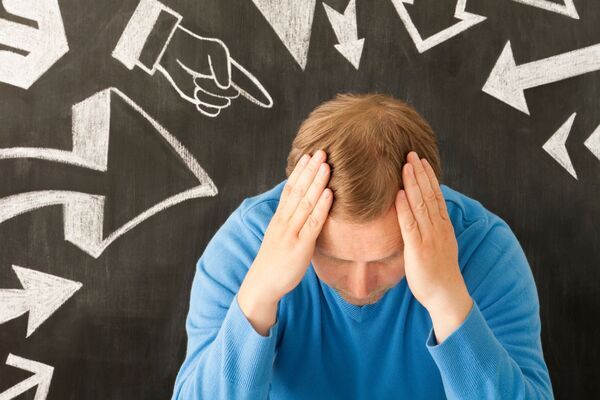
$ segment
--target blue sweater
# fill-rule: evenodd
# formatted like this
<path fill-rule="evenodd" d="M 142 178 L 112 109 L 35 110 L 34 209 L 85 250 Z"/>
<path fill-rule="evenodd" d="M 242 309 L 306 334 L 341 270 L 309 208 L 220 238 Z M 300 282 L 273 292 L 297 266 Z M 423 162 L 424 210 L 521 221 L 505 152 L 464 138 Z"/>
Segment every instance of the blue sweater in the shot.
<path fill-rule="evenodd" d="M 237 292 L 260 247 L 267 226 L 277 207 L 285 180 L 268 191 L 245 199 L 218 230 L 197 262 L 186 326 L 188 337 L 186 357 L 176 378 L 172 399 L 190 400 L 243 399 L 522 399 L 554 398 L 540 339 L 541 328 L 537 289 L 525 255 L 517 239 L 507 224 L 476 201 L 446 186 L 441 185 L 459 246 L 459 265 L 474 304 L 464 322 L 440 344 L 436 342 L 429 313 L 413 296 L 404 278 L 376 303 L 363 306 L 349 304 L 332 288 L 318 279 L 311 262 L 301 283 L 279 301 L 276 324 L 265 337 L 256 332 L 239 307 Z"/>

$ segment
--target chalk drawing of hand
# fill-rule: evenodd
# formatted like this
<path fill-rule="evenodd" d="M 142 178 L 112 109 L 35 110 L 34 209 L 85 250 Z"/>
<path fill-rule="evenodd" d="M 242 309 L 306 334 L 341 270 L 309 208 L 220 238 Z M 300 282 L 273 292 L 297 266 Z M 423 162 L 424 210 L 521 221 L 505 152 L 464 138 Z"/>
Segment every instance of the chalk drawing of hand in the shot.
<path fill-rule="evenodd" d="M 263 107 L 270 108 L 273 102 L 271 97 L 258 80 L 236 61 L 230 57 L 229 51 L 225 44 L 219 39 L 203 37 L 179 25 L 175 31 L 155 69 L 160 72 L 167 78 L 183 99 L 195 105 L 200 112 L 211 117 L 216 117 L 222 109 L 227 107 L 231 104 L 231 100 L 236 98 L 241 94 L 253 103 Z"/>
<path fill-rule="evenodd" d="M 34 83 L 57 61 L 69 50 L 59 6 L 57 0 L 1 0 L 2 5 L 9 14 L 17 18 L 17 20 L 11 20 L 0 17 L 0 44 L 9 47 L 0 51 L 0 81 L 20 88 L 27 89 Z M 29 26 L 24 20 L 32 21 L 37 27 Z"/>

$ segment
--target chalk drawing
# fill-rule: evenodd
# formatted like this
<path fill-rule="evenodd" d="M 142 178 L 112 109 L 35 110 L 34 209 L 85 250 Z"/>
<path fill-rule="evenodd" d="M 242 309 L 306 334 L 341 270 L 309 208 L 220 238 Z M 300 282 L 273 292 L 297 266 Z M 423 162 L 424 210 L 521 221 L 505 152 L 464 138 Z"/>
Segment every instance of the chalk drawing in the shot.
<path fill-rule="evenodd" d="M 594 45 L 547 58 L 517 66 L 515 62 L 510 42 L 508 41 L 490 74 L 482 90 L 522 112 L 530 114 L 524 92 L 527 89 L 563 80 L 583 74 L 600 70 L 600 44 Z"/>
<path fill-rule="evenodd" d="M 574 19 L 579 19 L 579 16 L 575 6 L 573 0 L 564 0 L 562 5 L 550 0 L 513 0 L 513 1 L 542 9 L 564 15 L 570 17 Z"/>
<path fill-rule="evenodd" d="M 364 38 L 358 39 L 356 8 L 356 0 L 350 0 L 343 14 L 340 13 L 326 4 L 322 3 L 325 9 L 329 20 L 336 35 L 339 43 L 334 46 L 358 71 L 364 44 Z"/>
<path fill-rule="evenodd" d="M 7 12 L 13 15 L 37 22 L 38 28 L 36 28 L 0 18 L 0 44 L 18 50 L 24 54 L 9 50 L 0 50 L 0 81 L 24 89 L 28 89 L 64 55 L 69 49 L 57 0 L 1 0 L 2 4 Z"/>
<path fill-rule="evenodd" d="M 454 17 L 461 20 L 450 27 L 449 27 L 425 39 L 422 38 L 411 18 L 406 8 L 405 4 L 413 4 L 415 0 L 392 0 L 398 14 L 406 28 L 419 53 L 422 53 L 450 39 L 486 19 L 486 17 L 470 13 L 465 11 L 466 4 L 467 0 L 458 0 L 456 5 Z"/>
<path fill-rule="evenodd" d="M 289 52 L 304 71 L 306 66 L 314 15 L 316 4 L 316 0 L 252 0 L 274 30 Z"/>
<path fill-rule="evenodd" d="M 112 54 L 118 60 L 131 70 L 136 66 L 152 76 L 157 70 L 166 78 L 182 99 L 196 106 L 199 112 L 210 117 L 217 117 L 222 109 L 228 107 L 233 99 L 241 95 L 260 107 L 271 108 L 273 104 L 271 96 L 257 78 L 230 56 L 227 46 L 220 39 L 203 37 L 181 26 L 182 16 L 157 0 L 141 0 L 124 30 Z M 153 63 L 143 62 L 140 58 L 147 40 L 160 18 L 168 18 L 171 23 L 169 32 L 161 49 L 153 59 Z M 184 42 L 188 50 L 183 51 L 181 46 L 172 45 Z"/>
<path fill-rule="evenodd" d="M 0 289 L 0 324 L 28 313 L 28 324 L 26 337 L 28 337 L 83 285 L 81 283 L 72 281 L 37 271 L 13 265 L 12 267 L 21 282 L 23 289 Z"/>
<path fill-rule="evenodd" d="M 33 375 L 14 386 L 1 393 L 0 394 L 0 400 L 11 400 L 33 388 L 37 387 L 34 400 L 45 400 L 47 397 L 53 375 L 54 367 L 38 362 L 29 360 L 12 354 L 9 354 L 6 361 L 6 365 L 28 371 L 33 373 Z"/>
<path fill-rule="evenodd" d="M 218 190 L 210 178 L 193 156 L 180 142 L 133 101 L 116 88 L 107 88 L 72 106 L 72 126 L 73 150 L 69 151 L 48 148 L 22 147 L 0 149 L 0 159 L 19 158 L 35 158 L 79 166 L 100 171 L 107 171 L 112 96 L 116 95 L 152 125 L 155 131 L 172 147 L 189 170 L 199 180 L 199 185 L 167 198 L 143 212 L 103 238 L 103 225 L 105 196 L 72 191 L 50 190 L 28 192 L 0 198 L 0 223 L 19 215 L 46 206 L 63 205 L 64 219 L 63 219 L 65 239 L 96 258 L 115 240 L 148 218 L 170 207 L 190 199 L 217 195 Z"/>
<path fill-rule="evenodd" d="M 568 153 L 565 145 L 572 128 L 576 113 L 573 113 L 549 139 L 542 147 L 551 156 L 576 179 L 578 178 Z M 600 159 L 600 126 L 598 126 L 586 140 L 584 144 L 599 161 Z"/>

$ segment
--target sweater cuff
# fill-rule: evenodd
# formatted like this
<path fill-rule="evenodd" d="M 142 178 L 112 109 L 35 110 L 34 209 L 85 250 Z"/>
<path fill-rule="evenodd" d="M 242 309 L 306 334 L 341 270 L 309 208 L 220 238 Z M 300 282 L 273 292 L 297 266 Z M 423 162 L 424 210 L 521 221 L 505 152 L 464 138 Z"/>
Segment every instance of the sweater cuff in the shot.
<path fill-rule="evenodd" d="M 136 65 L 152 76 L 160 59 L 175 30 L 182 19 L 181 15 L 163 4 L 157 0 L 141 0 L 128 23 L 112 53 L 113 57 L 120 61 L 131 71 Z"/>
<path fill-rule="evenodd" d="M 256 331 L 240 308 L 236 293 L 224 321 L 222 331 L 224 347 L 224 375 L 229 381 L 246 389 L 254 389 L 270 382 L 274 360 L 276 355 L 276 343 L 279 324 L 279 318 L 269 330 L 268 336 L 263 336 Z"/>
<path fill-rule="evenodd" d="M 473 299 L 473 306 L 463 323 L 440 344 L 436 340 L 433 327 L 430 331 L 426 342 L 426 346 L 440 372 L 445 387 L 467 393 L 475 393 L 478 385 L 482 380 L 482 374 L 493 373 L 497 370 L 498 348 L 500 344 L 486 322 L 476 302 Z M 461 394 L 457 393 L 459 399 Z"/>

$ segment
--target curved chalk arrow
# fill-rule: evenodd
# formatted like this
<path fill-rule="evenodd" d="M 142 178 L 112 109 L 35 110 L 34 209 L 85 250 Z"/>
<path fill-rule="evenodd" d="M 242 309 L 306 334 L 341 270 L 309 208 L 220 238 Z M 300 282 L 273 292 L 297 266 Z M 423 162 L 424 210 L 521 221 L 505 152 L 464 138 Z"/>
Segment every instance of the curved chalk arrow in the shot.
<path fill-rule="evenodd" d="M 457 3 L 454 17 L 461 20 L 455 24 L 425 39 L 422 38 L 411 18 L 404 4 L 413 4 L 415 0 L 391 0 L 399 16 L 405 26 L 419 53 L 422 53 L 451 38 L 459 34 L 486 19 L 486 17 L 470 13 L 465 11 L 467 0 L 458 0 Z"/>
<path fill-rule="evenodd" d="M 57 0 L 2 0 L 1 2 L 5 9 L 11 14 L 37 22 L 38 29 L 8 20 L 0 18 L 0 44 L 25 52 L 25 55 L 7 50 L 0 50 L 0 81 L 22 88 L 27 89 L 36 81 L 58 60 L 67 53 L 69 49 Z"/>
<path fill-rule="evenodd" d="M 512 0 L 519 3 L 528 5 L 549 11 L 564 15 L 570 17 L 574 19 L 579 19 L 579 16 L 574 4 L 573 0 L 564 0 L 563 4 L 560 4 L 553 1 L 545 0 Z"/>
<path fill-rule="evenodd" d="M 7 358 L 6 365 L 32 372 L 34 375 L 28 378 L 16 385 L 1 393 L 0 394 L 0 400 L 11 400 L 31 389 L 37 386 L 36 392 L 34 400 L 45 400 L 48 394 L 54 370 L 54 367 L 41 363 L 33 361 L 11 354 L 9 354 Z"/>
<path fill-rule="evenodd" d="M 42 207 L 54 205 L 63 205 L 65 239 L 96 258 L 115 240 L 146 219 L 174 205 L 193 198 L 215 196 L 218 190 L 208 175 L 188 150 L 173 136 L 134 102 L 116 88 L 110 88 L 97 93 L 73 106 L 73 151 L 43 148 L 12 148 L 0 149 L 0 158 L 36 158 L 80 166 L 100 171 L 107 171 L 110 122 L 110 105 L 112 95 L 117 95 L 149 122 L 178 155 L 189 170 L 199 182 L 198 185 L 170 197 L 149 208 L 114 231 L 104 238 L 103 233 L 104 209 L 105 196 L 71 191 L 52 190 L 27 192 L 6 197 L 0 199 L 0 223 L 16 216 Z"/>
<path fill-rule="evenodd" d="M 81 288 L 82 283 L 72 281 L 37 271 L 13 265 L 13 269 L 17 275 L 24 289 L 0 289 L 0 324 L 18 317 L 28 312 L 29 314 L 27 332 L 27 338 L 62 305 L 77 291 Z"/>
<path fill-rule="evenodd" d="M 490 74 L 482 90 L 522 112 L 530 114 L 524 92 L 527 89 L 559 81 L 594 71 L 600 70 L 600 44 L 594 45 L 573 51 L 517 66 L 515 62 L 510 42 L 508 41 Z"/>
<path fill-rule="evenodd" d="M 340 13 L 324 3 L 323 4 L 330 22 L 333 28 L 339 43 L 334 46 L 356 69 L 359 69 L 360 61 L 364 44 L 364 38 L 358 39 L 356 8 L 356 0 L 350 0 L 343 14 Z"/>

